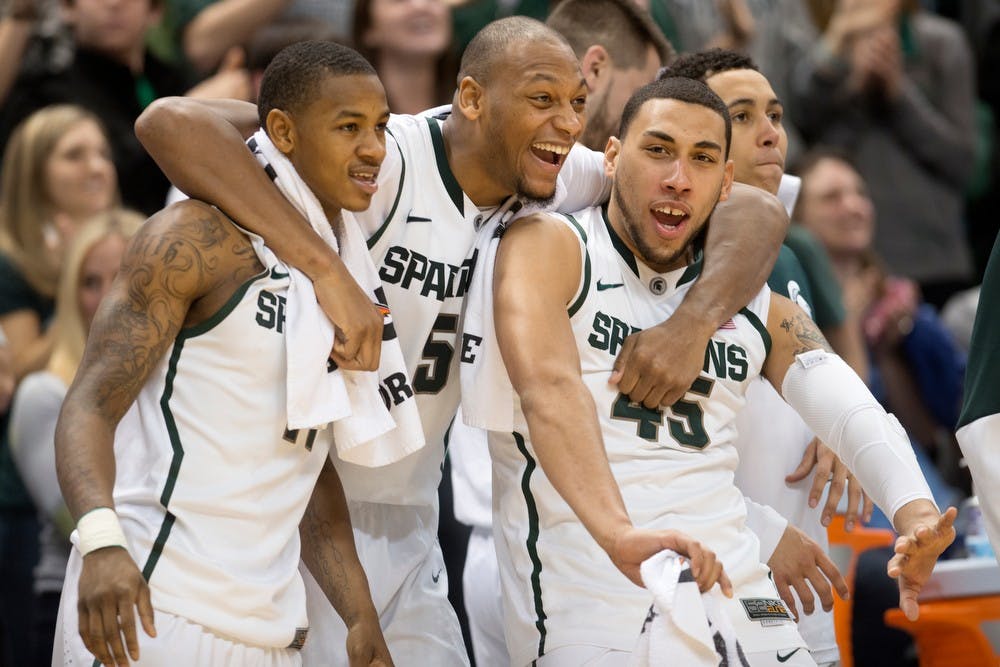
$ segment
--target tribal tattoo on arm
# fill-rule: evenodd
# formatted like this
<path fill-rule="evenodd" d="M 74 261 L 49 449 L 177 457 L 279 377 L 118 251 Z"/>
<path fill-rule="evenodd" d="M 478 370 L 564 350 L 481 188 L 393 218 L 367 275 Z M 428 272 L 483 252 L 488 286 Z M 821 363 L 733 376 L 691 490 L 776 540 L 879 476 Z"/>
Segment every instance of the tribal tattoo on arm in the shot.
<path fill-rule="evenodd" d="M 198 202 L 186 202 L 163 211 L 145 223 L 128 248 L 117 279 L 94 317 L 82 362 L 64 403 L 56 433 L 57 467 L 63 494 L 74 517 L 96 506 L 109 505 L 114 476 L 113 431 L 185 323 L 190 305 L 236 273 L 252 274 L 257 267 L 246 254 L 249 243 L 218 211 Z"/>

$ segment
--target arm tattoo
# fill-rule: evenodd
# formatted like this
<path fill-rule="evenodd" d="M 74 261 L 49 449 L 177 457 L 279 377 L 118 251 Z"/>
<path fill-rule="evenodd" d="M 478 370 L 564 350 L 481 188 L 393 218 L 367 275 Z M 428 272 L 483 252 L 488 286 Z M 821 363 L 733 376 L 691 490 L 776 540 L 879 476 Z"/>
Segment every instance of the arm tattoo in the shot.
<path fill-rule="evenodd" d="M 351 594 L 350 580 L 345 563 L 345 559 L 334 538 L 336 529 L 331 521 L 315 510 L 311 502 L 300 524 L 300 534 L 302 538 L 302 557 L 309 569 L 336 610 L 341 613 Z"/>
<path fill-rule="evenodd" d="M 816 349 L 823 349 L 829 352 L 833 351 L 816 325 L 804 312 L 798 311 L 790 317 L 784 317 L 779 326 L 795 338 L 795 348 L 792 356 Z"/>
<path fill-rule="evenodd" d="M 113 294 L 92 332 L 92 343 L 84 360 L 85 366 L 92 353 L 101 370 L 93 385 L 95 407 L 113 419 L 120 419 L 155 367 L 172 344 L 185 319 L 190 304 L 220 278 L 220 266 L 229 267 L 235 265 L 231 258 L 241 256 L 245 250 L 233 227 L 219 218 L 217 212 L 200 211 L 201 215 L 188 215 L 173 224 L 157 224 L 154 230 L 137 236 L 125 259 L 122 269 L 123 282 Z M 237 261 L 236 266 L 242 266 L 246 261 Z"/>

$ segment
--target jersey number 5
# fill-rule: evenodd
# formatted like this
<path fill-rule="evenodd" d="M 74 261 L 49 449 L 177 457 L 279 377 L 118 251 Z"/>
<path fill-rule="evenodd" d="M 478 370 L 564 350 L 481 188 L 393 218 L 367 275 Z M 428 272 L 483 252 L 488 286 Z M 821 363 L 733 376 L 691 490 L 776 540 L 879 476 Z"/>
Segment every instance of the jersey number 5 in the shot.
<path fill-rule="evenodd" d="M 413 380 L 413 387 L 415 392 L 425 394 L 435 394 L 441 391 L 447 382 L 451 362 L 454 355 L 454 345 L 448 340 L 453 340 L 458 328 L 458 316 L 443 313 L 438 315 L 422 351 L 422 358 L 429 361 L 417 367 Z"/>
<path fill-rule="evenodd" d="M 675 441 L 684 446 L 701 449 L 710 443 L 710 439 L 704 425 L 704 415 L 700 403 L 681 398 L 668 408 L 673 416 L 667 418 L 670 435 Z M 659 440 L 659 429 L 663 424 L 664 412 L 662 408 L 650 409 L 639 403 L 631 402 L 626 395 L 619 393 L 612 407 L 612 418 L 622 420 L 636 422 L 637 435 L 647 440 L 655 442 Z M 714 386 L 714 380 L 699 376 L 688 391 L 699 396 L 709 397 Z"/>

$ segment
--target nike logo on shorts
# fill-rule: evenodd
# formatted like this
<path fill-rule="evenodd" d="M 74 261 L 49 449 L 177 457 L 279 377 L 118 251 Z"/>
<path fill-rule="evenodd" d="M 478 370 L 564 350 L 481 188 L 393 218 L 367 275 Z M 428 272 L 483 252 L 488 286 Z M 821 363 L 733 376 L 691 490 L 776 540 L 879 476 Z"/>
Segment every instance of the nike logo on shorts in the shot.
<path fill-rule="evenodd" d="M 801 649 L 801 647 L 795 649 L 783 656 L 782 656 L 780 651 L 776 651 L 776 657 L 778 662 L 782 663 L 786 662 Z"/>

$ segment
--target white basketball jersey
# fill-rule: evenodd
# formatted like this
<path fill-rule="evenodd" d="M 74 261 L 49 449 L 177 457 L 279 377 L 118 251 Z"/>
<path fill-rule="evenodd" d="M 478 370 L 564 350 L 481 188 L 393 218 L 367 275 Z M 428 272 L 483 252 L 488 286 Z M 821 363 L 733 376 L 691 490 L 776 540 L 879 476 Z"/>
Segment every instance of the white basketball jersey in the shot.
<path fill-rule="evenodd" d="M 697 276 L 699 264 L 660 275 L 638 261 L 611 229 L 600 209 L 587 209 L 566 223 L 580 235 L 585 250 L 581 290 L 568 309 L 580 356 L 582 376 L 595 401 L 608 458 L 635 526 L 685 531 L 717 552 L 738 592 L 729 610 L 746 652 L 802 645 L 792 622 L 771 603 L 778 597 L 759 558 L 759 543 L 745 525 L 745 503 L 732 478 L 738 459 L 733 443 L 735 414 L 743 405 L 746 385 L 759 375 L 771 341 L 765 326 L 771 293 L 766 287 L 735 317 L 716 332 L 707 348 L 704 370 L 683 398 L 668 409 L 652 410 L 631 402 L 607 382 L 616 358 L 628 334 L 661 323 L 673 313 Z M 505 593 L 507 634 L 513 664 L 522 665 L 559 646 L 581 643 L 628 651 L 633 648 L 651 601 L 646 591 L 632 584 L 617 570 L 538 467 L 523 414 L 518 409 L 514 434 L 490 433 L 490 449 L 494 464 L 494 527 Z"/>
<path fill-rule="evenodd" d="M 391 116 L 386 158 L 380 171 L 378 192 L 368 210 L 353 214 L 369 237 L 369 244 L 397 330 L 412 386 L 388 388 L 390 395 L 402 391 L 415 393 L 427 444 L 421 450 L 392 465 L 374 469 L 348 464 L 333 456 L 350 500 L 409 505 L 429 505 L 435 502 L 444 454 L 444 436 L 459 404 L 458 357 L 463 351 L 459 333 L 459 317 L 476 259 L 473 249 L 477 227 L 498 208 L 484 213 L 464 194 L 447 162 L 439 119 L 429 117 Z"/>
<path fill-rule="evenodd" d="M 327 431 L 286 431 L 286 361 L 284 309 L 289 280 L 287 270 L 254 238 L 254 246 L 266 270 L 242 285 L 219 311 L 203 323 L 181 330 L 117 429 L 115 443 L 117 472 L 113 498 L 135 560 L 150 584 L 154 607 L 184 617 L 236 642 L 265 647 L 286 647 L 300 639 L 307 624 L 303 583 L 298 572 L 300 545 L 297 528 L 329 450 Z"/>

